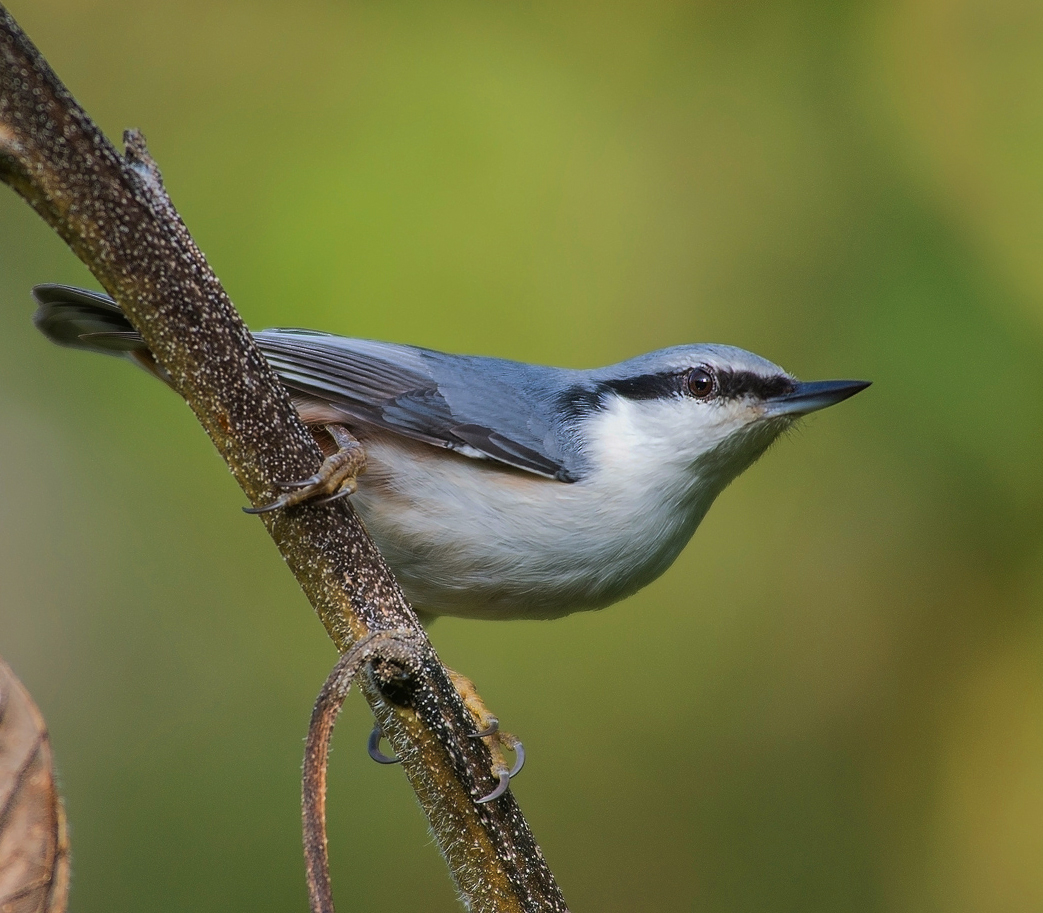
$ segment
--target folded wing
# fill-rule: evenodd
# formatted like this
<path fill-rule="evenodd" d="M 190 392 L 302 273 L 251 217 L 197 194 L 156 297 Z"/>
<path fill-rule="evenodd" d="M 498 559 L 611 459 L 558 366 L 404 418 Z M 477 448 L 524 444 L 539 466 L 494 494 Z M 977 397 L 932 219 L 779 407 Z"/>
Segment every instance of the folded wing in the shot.
<path fill-rule="evenodd" d="M 347 419 L 474 458 L 487 459 L 559 481 L 574 480 L 555 444 L 552 426 L 538 416 L 523 376 L 531 366 L 491 359 L 449 355 L 420 348 L 321 334 L 310 331 L 278 329 L 255 334 L 258 344 L 287 387 L 299 394 L 318 399 L 343 413 Z"/>
<path fill-rule="evenodd" d="M 254 335 L 260 347 L 289 390 L 332 407 L 350 422 L 377 428 L 477 459 L 485 459 L 559 481 L 575 481 L 577 453 L 568 450 L 556 420 L 554 393 L 547 380 L 556 370 L 489 358 L 452 355 L 415 347 L 350 338 L 304 330 L 272 329 Z M 153 362 L 144 342 L 112 299 L 100 292 L 53 284 L 36 286 L 33 293 L 39 307 L 34 319 L 39 329 L 57 344 L 112 355 L 130 357 L 163 379 L 165 373 Z"/>

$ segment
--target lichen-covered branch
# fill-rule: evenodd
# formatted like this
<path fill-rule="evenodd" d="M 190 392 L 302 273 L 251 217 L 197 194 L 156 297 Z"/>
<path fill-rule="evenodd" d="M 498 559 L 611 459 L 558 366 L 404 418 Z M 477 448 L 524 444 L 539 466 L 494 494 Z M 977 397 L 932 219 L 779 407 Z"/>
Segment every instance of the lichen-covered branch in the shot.
<path fill-rule="evenodd" d="M 253 504 L 262 504 L 274 497 L 273 481 L 310 476 L 321 463 L 320 453 L 173 206 L 140 134 L 127 133 L 125 155 L 120 155 L 71 96 L 7 11 L 0 5 L 0 179 L 12 186 L 70 246 L 122 308 L 192 409 Z M 387 737 L 400 756 L 462 895 L 474 911 L 558 911 L 566 906 L 512 796 L 478 807 L 473 801 L 494 788 L 488 751 L 479 739 L 468 738 L 474 724 L 429 646 L 404 677 L 407 686 L 382 695 L 373 676 L 361 685 Z M 409 629 L 426 645 L 426 637 L 386 566 L 346 501 L 320 506 L 306 505 L 264 516 L 266 527 L 341 652 L 376 630 Z"/>

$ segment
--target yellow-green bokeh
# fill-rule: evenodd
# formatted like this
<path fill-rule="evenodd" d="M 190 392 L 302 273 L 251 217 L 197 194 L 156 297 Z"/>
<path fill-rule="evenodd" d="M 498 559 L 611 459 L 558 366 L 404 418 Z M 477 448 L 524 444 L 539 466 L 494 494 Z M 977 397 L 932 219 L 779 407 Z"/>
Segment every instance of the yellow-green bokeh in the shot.
<path fill-rule="evenodd" d="M 542 362 L 588 367 L 683 341 L 723 341 L 752 349 L 806 378 L 868 377 L 871 391 L 809 421 L 725 492 L 675 567 L 624 605 L 551 623 L 438 622 L 431 633 L 446 661 L 471 676 L 531 756 L 515 790 L 574 911 L 1036 912 L 1043 908 L 1043 49 L 1043 6 L 1022 0 L 852 2 L 408 3 L 10 0 L 9 7 L 109 136 L 141 127 L 184 217 L 251 326 L 294 325 Z M 73 833 L 75 910 L 305 910 L 296 803 L 302 740 L 312 699 L 334 658 L 333 648 L 189 411 L 168 391 L 122 363 L 51 348 L 31 327 L 29 286 L 46 280 L 90 284 L 86 271 L 20 199 L 3 189 L 0 209 L 0 650 L 32 690 L 50 724 Z M 455 911 L 455 897 L 402 776 L 365 757 L 366 709 L 353 699 L 339 726 L 329 802 L 335 887 L 343 909 Z"/>

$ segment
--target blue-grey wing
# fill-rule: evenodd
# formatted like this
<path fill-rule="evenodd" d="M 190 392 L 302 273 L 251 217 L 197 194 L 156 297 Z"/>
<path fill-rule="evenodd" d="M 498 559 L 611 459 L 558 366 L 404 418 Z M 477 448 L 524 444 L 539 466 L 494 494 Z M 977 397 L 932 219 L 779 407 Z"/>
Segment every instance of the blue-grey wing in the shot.
<path fill-rule="evenodd" d="M 356 422 L 476 458 L 488 459 L 546 477 L 570 482 L 576 478 L 574 462 L 553 416 L 553 393 L 547 380 L 556 370 L 487 358 L 450 355 L 420 348 L 329 335 L 309 331 L 277 329 L 256 333 L 257 343 L 284 383 L 294 392 L 323 401 Z"/>
<path fill-rule="evenodd" d="M 572 439 L 572 429 L 558 421 L 560 390 L 575 379 L 571 372 L 487 358 L 450 355 L 419 348 L 335 336 L 311 331 L 274 329 L 256 334 L 256 339 L 277 372 L 291 390 L 325 404 L 356 423 L 384 429 L 424 443 L 564 481 L 576 480 L 583 457 Z M 32 292 L 39 306 L 34 319 L 41 332 L 60 345 L 123 356 L 147 353 L 145 344 L 114 301 L 103 293 L 54 284 L 37 286 Z M 150 361 L 141 365 L 162 376 L 161 371 Z"/>

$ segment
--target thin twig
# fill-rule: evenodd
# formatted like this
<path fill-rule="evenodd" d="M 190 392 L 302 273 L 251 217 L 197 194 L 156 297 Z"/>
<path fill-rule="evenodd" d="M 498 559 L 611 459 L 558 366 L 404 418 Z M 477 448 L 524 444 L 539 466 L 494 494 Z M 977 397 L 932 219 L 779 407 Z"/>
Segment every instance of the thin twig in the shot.
<path fill-rule="evenodd" d="M 325 810 L 329 749 L 334 725 L 349 691 L 352 682 L 365 664 L 377 659 L 396 664 L 403 674 L 408 674 L 423 654 L 425 643 L 411 631 L 375 632 L 366 636 L 341 656 L 328 677 L 317 698 L 313 711 L 306 743 L 302 782 L 302 816 L 304 849 L 310 905 L 313 913 L 335 913 L 329 869 Z"/>

